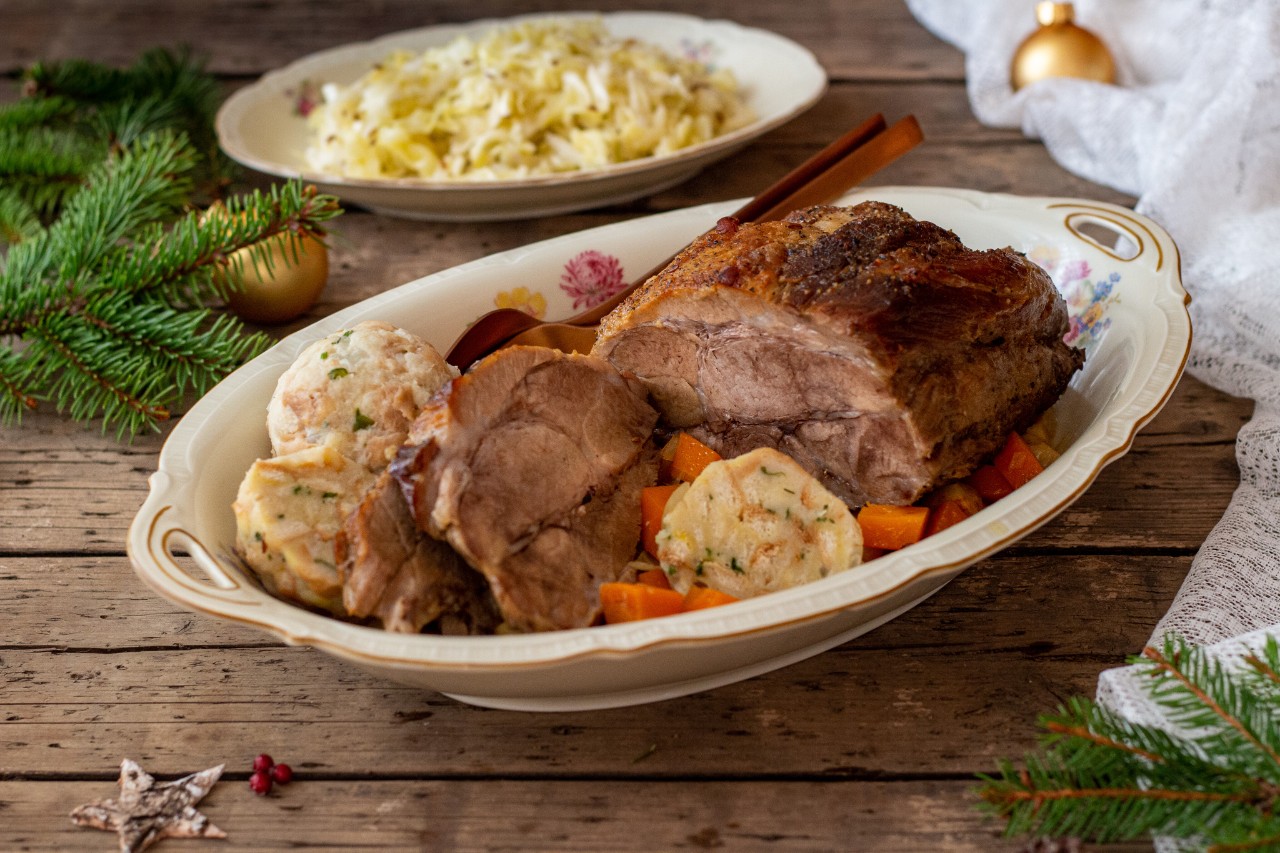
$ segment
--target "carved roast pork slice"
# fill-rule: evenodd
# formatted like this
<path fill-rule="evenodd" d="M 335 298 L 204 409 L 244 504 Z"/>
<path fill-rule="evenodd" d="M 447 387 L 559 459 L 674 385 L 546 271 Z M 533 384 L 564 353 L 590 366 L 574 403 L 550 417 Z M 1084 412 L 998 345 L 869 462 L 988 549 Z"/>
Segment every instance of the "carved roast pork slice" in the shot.
<path fill-rule="evenodd" d="M 1062 342 L 1069 325 L 1065 305 L 1046 273 L 1013 250 L 970 251 L 953 233 L 886 203 L 866 202 L 850 208 L 823 206 L 792 213 L 786 220 L 744 225 L 727 218 L 692 244 L 604 319 L 594 353 L 645 382 L 669 425 L 686 429 L 728 457 L 765 445 L 787 453 L 849 502 L 912 503 L 937 484 L 966 475 L 1001 445 L 1010 430 L 1025 428 L 1061 395 L 1084 356 Z"/>
<path fill-rule="evenodd" d="M 598 585 L 622 577 L 640 539 L 640 490 L 657 479 L 657 454 L 650 437 L 658 416 L 639 383 L 622 375 L 602 359 L 532 347 L 511 347 L 486 358 L 443 389 L 419 416 L 391 469 L 401 484 L 418 524 L 432 535 L 445 540 L 486 578 L 507 628 L 526 631 L 584 627 L 593 623 L 600 612 Z"/>
<path fill-rule="evenodd" d="M 349 615 L 377 619 L 385 630 L 416 634 L 428 626 L 442 634 L 478 634 L 491 632 L 501 621 L 484 577 L 472 569 L 449 545 L 425 534 L 417 525 L 397 481 L 385 469 L 356 509 L 347 518 L 334 546 L 343 585 L 343 604 Z"/>

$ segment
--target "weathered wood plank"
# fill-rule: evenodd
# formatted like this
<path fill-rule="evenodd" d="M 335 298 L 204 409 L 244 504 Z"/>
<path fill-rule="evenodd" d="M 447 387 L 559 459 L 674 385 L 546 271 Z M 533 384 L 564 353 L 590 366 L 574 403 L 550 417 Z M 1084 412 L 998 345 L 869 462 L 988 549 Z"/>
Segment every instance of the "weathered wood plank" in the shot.
<path fill-rule="evenodd" d="M 941 644 L 950 654 L 969 647 L 936 633 L 941 627 L 950 632 L 956 624 L 974 627 L 971 614 L 980 613 L 990 624 L 975 637 L 976 648 L 1008 651 L 1035 644 L 1040 654 L 1083 656 L 1104 648 L 1123 655 L 1149 630 L 1174 594 L 1190 562 L 1190 556 L 1116 556 L 1109 554 L 1033 554 L 1012 550 L 975 565 L 935 596 L 895 623 L 893 642 L 915 648 Z M 0 557 L 0 600 L 6 601 L 6 628 L 0 632 L 0 649 L 119 653 L 128 651 L 200 648 L 211 646 L 276 646 L 279 642 L 268 633 L 186 610 L 158 596 L 133 574 L 126 557 Z M 1041 634 L 1040 614 L 1052 614 L 1077 627 L 1046 650 L 1038 638 L 1026 639 L 1025 633 Z M 862 648 L 887 646 L 874 633 L 860 643 Z M 1082 604 L 1099 601 L 1116 602 L 1103 613 Z M 957 624 L 952 611 L 966 614 Z"/>
<path fill-rule="evenodd" d="M 215 4 L 193 4 L 179 0 L 118 0 L 108 3 L 80 0 L 8 0 L 4 10 L 9 37 L 0 42 L 0 73 L 10 74 L 38 59 L 89 58 L 121 66 L 134 60 L 140 51 L 152 46 L 195 45 L 216 73 L 255 76 L 312 52 L 411 28 L 497 17 L 535 10 L 500 0 L 476 0 L 463 4 L 442 0 L 385 0 L 361 5 L 358 14 L 347 4 L 317 4 L 300 0 L 229 0 Z M 732 0 L 704 0 L 694 8 L 677 0 L 658 0 L 644 4 L 646 10 L 680 12 L 710 19 L 725 18 L 747 25 L 773 30 L 811 49 L 833 78 L 874 80 L 897 79 L 961 78 L 964 64 L 958 51 L 945 47 L 916 23 L 904 5 L 896 0 L 863 0 L 851 16 L 838 0 L 806 4 L 802 14 L 784 4 L 746 4 Z M 582 4 L 571 0 L 548 0 L 538 3 L 535 11 L 582 10 Z M 590 7 L 603 12 L 636 8 L 625 0 L 597 0 Z"/>
<path fill-rule="evenodd" d="M 948 587 L 896 622 L 883 641 L 878 632 L 861 641 L 860 648 L 879 648 L 892 642 L 915 648 L 940 644 L 951 654 L 963 649 L 1015 651 L 1034 646 L 1037 654 L 1084 656 L 1105 649 L 1120 655 L 1132 650 L 1162 613 L 1189 567 L 1190 556 L 1030 555 L 1012 550 L 971 567 Z M 0 650 L 110 653 L 223 646 L 276 646 L 279 642 L 269 633 L 184 610 L 153 593 L 135 576 L 124 557 L 0 557 L 0 600 L 7 602 L 6 628 L 0 632 Z M 1072 630 L 1045 649 L 1040 620 L 1046 613 L 1065 620 Z M 955 627 L 975 627 L 974 617 L 989 620 L 970 646 L 950 637 Z M 1102 613 L 1083 605 L 1097 600 L 1116 603 Z M 966 614 L 958 623 L 953 612 Z"/>
<path fill-rule="evenodd" d="M 223 645 L 262 642 L 265 636 L 190 617 L 137 593 L 137 584 L 82 576 L 59 588 L 1 579 L 0 593 L 20 608 L 13 621 L 37 633 L 8 639 L 0 652 L 0 773 L 72 772 L 133 756 L 162 772 L 180 772 L 186 761 L 218 763 L 229 749 L 265 750 L 327 773 L 362 773 L 372 766 L 386 773 L 512 774 L 731 775 L 971 772 L 992 768 L 997 757 L 1031 746 L 1036 711 L 1047 711 L 1072 693 L 1092 694 L 1098 673 L 1140 649 L 1182 580 L 1188 559 L 1000 557 L 971 568 L 942 591 L 892 623 L 821 656 L 746 682 L 670 702 L 610 711 L 544 715 L 476 709 L 424 690 L 401 687 L 309 649 Z M 0 579 L 29 569 L 30 561 L 0 563 Z M 37 628 L 42 605 L 62 621 Z M 253 731 L 254 744 L 237 746 L 242 731 Z M 652 745 L 657 749 L 640 764 L 629 763 Z M 690 748 L 698 753 L 696 769 L 687 763 Z"/>
<path fill-rule="evenodd" d="M 564 853 L 584 851 L 721 849 L 739 851 L 875 850 L 879 853 L 915 853 L 926 850 L 984 853 L 1018 850 L 1018 844 L 999 838 L 1000 825 L 976 809 L 971 780 L 886 782 L 805 781 L 768 786 L 737 782 L 673 781 L 616 783 L 605 787 L 593 781 L 321 781 L 300 776 L 291 786 L 265 798 L 252 795 L 243 781 L 225 777 L 199 806 L 211 821 L 229 834 L 226 842 L 170 842 L 176 850 L 208 851 L 275 850 L 319 847 L 380 852 L 438 850 L 452 853 L 555 850 Z M 5 820 L 0 822 L 0 846 L 9 851 L 104 850 L 112 843 L 103 833 L 73 827 L 65 815 L 77 805 L 113 794 L 110 781 L 89 782 L 2 782 L 0 792 Z M 1095 853 L 1151 850 L 1150 844 L 1090 846 Z"/>
<path fill-rule="evenodd" d="M 75 701 L 5 702 L 0 774 L 84 773 L 86 769 L 116 766 L 126 754 L 165 774 L 228 760 L 244 764 L 262 749 L 300 768 L 345 775 L 503 777 L 638 776 L 769 779 L 796 776 L 856 777 L 994 771 L 1000 758 L 1023 754 L 1035 741 L 1034 717 L 1074 695 L 1090 695 L 1102 666 L 1098 661 L 1055 661 L 991 654 L 947 660 L 957 674 L 940 677 L 938 664 L 918 649 L 861 656 L 851 648 L 748 682 L 651 706 L 585 713 L 533 715 L 460 706 L 437 695 L 383 684 L 308 652 L 211 651 L 66 658 L 67 670 L 43 674 L 32 669 L 29 654 L 5 652 L 9 695 L 17 678 L 31 678 L 31 688 L 52 694 L 61 678 L 86 682 Z M 124 689 L 133 697 L 126 703 L 112 701 Z"/>

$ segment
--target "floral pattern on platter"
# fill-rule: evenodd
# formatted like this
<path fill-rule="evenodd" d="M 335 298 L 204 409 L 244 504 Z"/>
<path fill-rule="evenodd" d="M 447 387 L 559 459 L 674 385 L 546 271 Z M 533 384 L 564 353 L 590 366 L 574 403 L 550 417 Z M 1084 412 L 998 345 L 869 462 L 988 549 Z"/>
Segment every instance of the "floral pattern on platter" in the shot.
<path fill-rule="evenodd" d="M 289 88 L 284 91 L 284 95 L 290 101 L 292 110 L 295 115 L 305 118 L 321 103 L 320 85 L 308 79 L 303 79 L 296 88 Z"/>
<path fill-rule="evenodd" d="M 535 291 L 530 291 L 527 287 L 520 286 L 508 291 L 503 291 L 496 294 L 493 301 L 496 308 L 512 308 L 523 311 L 537 319 L 544 319 L 547 307 L 547 301 L 544 295 Z"/>
<path fill-rule="evenodd" d="M 1087 260 L 1065 256 L 1055 247 L 1039 246 L 1027 253 L 1028 257 L 1048 272 L 1067 304 L 1070 327 L 1064 338 L 1065 343 L 1090 351 L 1112 323 L 1106 312 L 1110 306 L 1119 302 L 1120 297 L 1114 290 L 1121 280 L 1120 272 L 1105 273 L 1093 270 Z"/>
<path fill-rule="evenodd" d="M 679 55 L 688 60 L 704 65 L 710 70 L 715 71 L 714 60 L 718 52 L 715 44 L 709 40 L 694 41 L 688 38 L 682 38 L 679 43 Z"/>
<path fill-rule="evenodd" d="M 573 299 L 573 308 L 577 310 L 593 307 L 602 303 L 626 288 L 622 264 L 617 257 L 595 250 L 588 249 L 576 255 L 565 264 L 559 283 L 560 288 Z"/>

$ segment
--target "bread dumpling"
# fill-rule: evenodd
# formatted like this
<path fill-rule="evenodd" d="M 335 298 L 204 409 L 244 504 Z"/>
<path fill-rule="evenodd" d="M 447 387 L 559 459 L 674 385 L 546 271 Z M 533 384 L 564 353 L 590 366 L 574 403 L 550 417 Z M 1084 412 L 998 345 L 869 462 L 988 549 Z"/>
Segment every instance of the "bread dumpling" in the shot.
<path fill-rule="evenodd" d="M 348 460 L 328 445 L 255 461 L 243 479 L 233 506 L 237 527 L 237 550 L 269 591 L 280 597 L 296 601 L 339 615 L 344 615 L 342 583 L 337 565 L 334 540 L 343 527 L 346 517 L 357 507 L 376 479 L 365 467 Z"/>
<path fill-rule="evenodd" d="M 710 463 L 693 482 L 682 486 L 669 498 L 656 539 L 657 555 L 674 589 L 685 594 L 693 585 L 704 585 L 742 599 L 807 583 L 856 566 L 861 562 L 862 537 L 859 525 L 847 506 L 789 457 L 771 448 L 760 448 L 735 458 Z"/>
<path fill-rule="evenodd" d="M 274 454 L 285 455 L 310 447 L 328 446 L 375 473 L 385 468 L 407 435 L 410 425 L 431 396 L 458 373 L 432 346 L 416 336 L 384 322 L 364 321 L 353 327 L 330 334 L 308 346 L 281 377 L 267 408 L 267 426 Z"/>

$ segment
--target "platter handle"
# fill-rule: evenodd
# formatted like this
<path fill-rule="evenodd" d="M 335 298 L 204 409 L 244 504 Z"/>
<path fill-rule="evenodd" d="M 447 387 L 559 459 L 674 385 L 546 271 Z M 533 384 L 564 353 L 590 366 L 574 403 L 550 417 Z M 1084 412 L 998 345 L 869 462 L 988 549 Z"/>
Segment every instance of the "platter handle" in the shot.
<path fill-rule="evenodd" d="M 163 483 L 153 481 L 151 493 L 130 528 L 127 546 L 134 570 L 146 584 L 165 597 L 185 607 L 268 628 L 262 612 L 267 593 L 259 588 L 243 574 L 224 561 L 235 560 L 230 553 L 221 559 L 210 551 L 195 535 L 191 534 L 179 507 L 166 501 Z M 152 477 L 164 479 L 163 472 Z"/>
<path fill-rule="evenodd" d="M 1063 215 L 1063 226 L 1075 237 L 1121 262 L 1135 262 L 1157 273 L 1162 272 L 1167 264 L 1176 258 L 1176 249 L 1164 231 L 1152 227 L 1151 221 L 1143 216 L 1120 206 L 1102 203 L 1072 203 L 1052 203 L 1049 208 Z"/>

